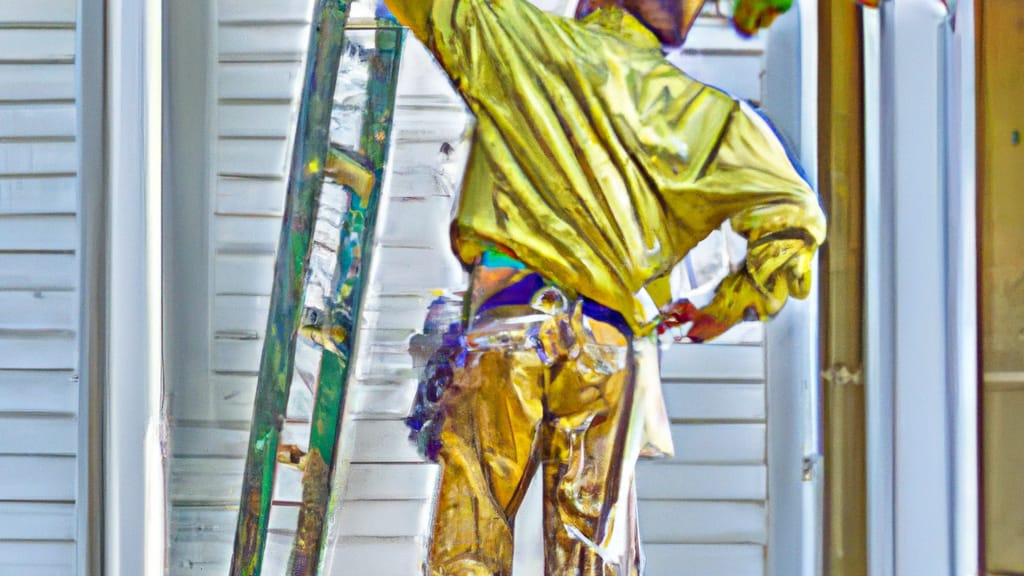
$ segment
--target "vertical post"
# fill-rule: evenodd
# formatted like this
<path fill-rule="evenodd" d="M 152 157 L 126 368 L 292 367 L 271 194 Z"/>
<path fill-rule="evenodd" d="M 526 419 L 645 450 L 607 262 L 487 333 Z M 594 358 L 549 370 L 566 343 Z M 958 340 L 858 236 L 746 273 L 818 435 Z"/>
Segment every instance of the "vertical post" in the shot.
<path fill-rule="evenodd" d="M 76 91 L 79 180 L 78 208 L 80 233 L 79 268 L 80 282 L 79 347 L 79 428 L 77 512 L 77 563 L 79 576 L 101 576 L 103 572 L 103 521 L 104 453 L 103 449 L 104 397 L 106 386 L 106 371 L 107 257 L 107 192 L 105 182 L 105 62 L 104 58 L 106 3 L 78 0 L 76 30 Z"/>
<path fill-rule="evenodd" d="M 978 291 L 977 166 L 976 95 L 986 92 L 976 90 L 976 2 L 964 0 L 956 3 L 953 24 L 950 79 L 948 134 L 945 151 L 949 169 L 947 214 L 949 230 L 949 315 L 946 326 L 949 343 L 952 414 L 954 435 L 952 443 L 953 489 L 953 574 L 966 575 L 978 570 L 980 553 L 979 530 L 979 388 Z"/>
<path fill-rule="evenodd" d="M 894 540 L 894 574 L 925 574 L 937 576 L 952 575 L 952 426 L 950 397 L 949 336 L 950 263 L 947 200 L 946 126 L 948 14 L 942 3 L 926 0 L 885 1 L 882 14 L 883 110 L 889 111 L 883 123 L 882 210 L 890 213 L 887 248 L 892 253 L 890 302 L 891 365 L 893 406 Z"/>
<path fill-rule="evenodd" d="M 104 447 L 104 573 L 110 576 L 130 576 L 162 573 L 165 567 L 166 488 L 163 465 L 164 419 L 162 409 L 161 273 L 162 45 L 162 7 L 159 1 L 112 0 L 107 3 L 106 40 L 106 104 L 107 120 L 106 145 L 107 271 L 105 424 Z"/>
<path fill-rule="evenodd" d="M 867 574 L 865 403 L 863 369 L 864 150 L 863 63 L 860 8 L 854 3 L 826 1 L 819 4 L 819 187 L 829 219 L 829 238 L 821 252 L 821 352 L 822 380 L 824 399 L 825 507 L 826 512 L 824 573 L 834 576 L 863 576 Z"/>
<path fill-rule="evenodd" d="M 769 543 L 766 560 L 769 574 L 793 576 L 814 576 L 816 564 L 812 551 L 818 549 L 817 534 L 819 522 L 812 520 L 816 507 L 805 498 L 805 493 L 820 482 L 814 463 L 819 450 L 811 432 L 815 418 L 800 417 L 813 404 L 807 392 L 817 385 L 817 329 L 815 309 L 816 294 L 807 300 L 791 300 L 765 327 L 768 430 L 768 493 Z M 804 139 L 806 125 L 815 125 L 814 114 L 806 113 L 816 100 L 805 96 L 805 87 L 809 84 L 816 90 L 814 65 L 807 65 L 804 50 L 815 51 L 816 44 L 803 41 L 804 27 L 816 28 L 816 21 L 807 4 L 795 4 L 791 10 L 773 22 L 766 46 L 763 86 L 762 109 L 796 149 L 805 168 L 814 173 L 814 137 Z"/>

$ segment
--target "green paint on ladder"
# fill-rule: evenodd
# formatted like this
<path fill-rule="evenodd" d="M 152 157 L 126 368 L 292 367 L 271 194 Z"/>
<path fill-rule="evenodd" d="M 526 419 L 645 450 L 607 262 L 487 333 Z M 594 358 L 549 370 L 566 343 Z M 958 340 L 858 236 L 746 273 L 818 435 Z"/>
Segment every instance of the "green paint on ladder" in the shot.
<path fill-rule="evenodd" d="M 315 576 L 319 571 L 324 549 L 331 480 L 337 463 L 337 443 L 347 392 L 347 383 L 364 291 L 366 285 L 383 174 L 389 145 L 400 54 L 404 32 L 401 28 L 381 25 L 375 32 L 375 46 L 370 55 L 366 107 L 358 157 L 340 150 L 331 150 L 339 156 L 331 165 L 340 164 L 349 166 L 335 175 L 338 182 L 350 188 L 351 200 L 343 225 L 334 282 L 333 299 L 325 315 L 328 326 L 321 332 L 334 336 L 322 354 L 307 457 L 303 479 L 303 500 L 299 515 L 298 528 L 290 559 L 289 572 L 290 576 Z M 358 177 L 345 182 L 345 176 L 359 170 L 359 165 L 373 171 L 369 190 L 357 190 Z"/>
<path fill-rule="evenodd" d="M 318 0 L 314 14 L 314 26 L 311 32 L 304 86 L 292 159 L 285 212 L 280 238 L 265 340 L 262 352 L 242 493 L 230 572 L 231 576 L 259 576 L 261 572 L 273 491 L 276 456 L 294 369 L 294 354 L 311 246 L 311 238 L 323 182 L 323 167 L 327 161 L 329 129 L 333 97 L 349 8 L 347 0 Z"/>

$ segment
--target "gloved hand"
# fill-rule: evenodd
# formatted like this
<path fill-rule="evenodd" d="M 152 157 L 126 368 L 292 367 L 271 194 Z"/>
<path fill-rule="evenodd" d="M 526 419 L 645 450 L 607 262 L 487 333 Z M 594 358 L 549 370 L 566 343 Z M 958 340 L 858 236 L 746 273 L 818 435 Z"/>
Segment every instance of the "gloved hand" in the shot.
<path fill-rule="evenodd" d="M 726 277 L 717 287 L 712 301 L 702 308 L 698 308 L 688 300 L 683 299 L 673 302 L 663 313 L 663 319 L 658 326 L 658 333 L 663 334 L 670 329 L 693 322 L 685 336 L 693 342 L 705 342 L 716 338 L 741 321 L 766 320 L 780 310 L 790 292 L 789 282 L 774 282 L 772 288 L 759 288 L 746 270 L 741 270 Z M 800 290 L 796 295 L 801 296 L 807 293 Z"/>

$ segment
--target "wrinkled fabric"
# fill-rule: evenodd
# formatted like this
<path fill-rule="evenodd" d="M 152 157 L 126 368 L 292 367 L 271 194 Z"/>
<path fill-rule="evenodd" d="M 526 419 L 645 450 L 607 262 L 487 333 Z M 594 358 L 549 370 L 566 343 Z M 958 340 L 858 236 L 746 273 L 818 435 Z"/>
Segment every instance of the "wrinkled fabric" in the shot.
<path fill-rule="evenodd" d="M 664 59 L 657 39 L 631 16 L 614 9 L 600 10 L 581 22 L 546 14 L 522 0 L 388 0 L 390 9 L 432 50 L 477 119 L 476 132 L 452 233 L 455 254 L 468 266 L 494 245 L 558 283 L 566 292 L 584 295 L 622 313 L 638 335 L 649 333 L 658 323 L 644 302 L 646 296 L 663 308 L 672 298 L 664 289 L 666 275 L 697 243 L 727 220 L 750 244 L 747 266 L 724 284 L 736 293 L 735 303 L 745 309 L 753 297 L 759 318 L 776 313 L 789 294 L 801 297 L 807 294 L 811 257 L 825 235 L 824 217 L 815 197 L 770 126 L 750 106 L 688 77 Z"/>
<path fill-rule="evenodd" d="M 551 575 L 577 574 L 583 576 L 638 575 L 641 569 L 633 472 L 640 446 L 637 430 L 643 406 L 636 403 L 633 353 L 629 338 L 614 326 L 586 316 L 582 300 L 571 301 L 553 287 L 539 288 L 531 304 L 494 305 L 477 315 L 464 335 L 465 362 L 455 363 L 452 377 L 441 397 L 434 423 L 438 431 L 441 469 L 429 560 L 431 575 L 511 575 L 514 519 L 534 472 L 543 474 L 544 497 L 545 573 Z"/>

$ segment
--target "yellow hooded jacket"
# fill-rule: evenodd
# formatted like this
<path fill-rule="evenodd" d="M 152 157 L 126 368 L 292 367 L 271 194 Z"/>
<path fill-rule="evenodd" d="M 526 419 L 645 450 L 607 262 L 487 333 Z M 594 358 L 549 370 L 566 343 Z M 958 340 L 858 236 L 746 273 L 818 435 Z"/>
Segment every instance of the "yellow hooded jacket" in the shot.
<path fill-rule="evenodd" d="M 815 194 L 801 176 L 770 126 L 748 105 L 688 77 L 664 58 L 658 40 L 630 15 L 615 9 L 601 10 L 581 22 L 554 16 L 534 8 L 527 0 L 387 0 L 392 12 L 431 50 L 477 118 L 476 133 L 452 233 L 454 250 L 463 263 L 472 264 L 484 250 L 498 247 L 571 292 L 585 296 L 621 312 L 638 336 L 651 331 L 658 309 L 671 301 L 665 275 L 701 240 L 729 218 L 733 229 L 748 238 L 747 266 L 727 281 L 735 292 L 754 292 L 759 317 L 776 313 L 788 295 L 806 296 L 813 252 L 825 237 L 825 222 Z"/>

